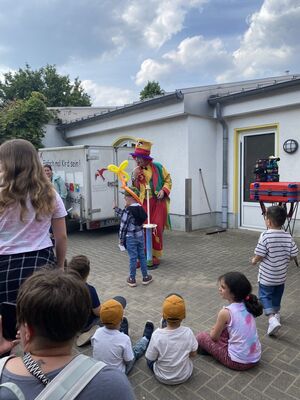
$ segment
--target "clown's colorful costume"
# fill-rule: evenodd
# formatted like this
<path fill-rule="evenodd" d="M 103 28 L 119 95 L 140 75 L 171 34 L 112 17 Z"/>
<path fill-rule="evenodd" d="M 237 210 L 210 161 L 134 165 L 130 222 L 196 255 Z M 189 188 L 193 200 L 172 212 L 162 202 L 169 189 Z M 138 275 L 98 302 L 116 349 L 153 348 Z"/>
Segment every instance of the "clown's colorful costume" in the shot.
<path fill-rule="evenodd" d="M 150 184 L 150 223 L 158 225 L 154 232 L 153 241 L 153 249 L 152 251 L 154 264 L 160 264 L 158 259 L 162 256 L 163 244 L 163 232 L 165 227 L 169 229 L 170 225 L 169 214 L 168 215 L 170 201 L 169 196 L 172 187 L 172 183 L 170 175 L 164 166 L 157 162 L 153 162 L 150 156 L 150 151 L 152 143 L 143 139 L 137 139 L 135 151 L 132 155 L 135 158 L 142 158 L 148 161 L 147 165 L 136 167 L 134 174 L 133 183 L 140 191 L 140 201 L 148 214 L 146 186 Z M 164 193 L 164 197 L 158 200 L 157 195 L 162 189 Z"/>

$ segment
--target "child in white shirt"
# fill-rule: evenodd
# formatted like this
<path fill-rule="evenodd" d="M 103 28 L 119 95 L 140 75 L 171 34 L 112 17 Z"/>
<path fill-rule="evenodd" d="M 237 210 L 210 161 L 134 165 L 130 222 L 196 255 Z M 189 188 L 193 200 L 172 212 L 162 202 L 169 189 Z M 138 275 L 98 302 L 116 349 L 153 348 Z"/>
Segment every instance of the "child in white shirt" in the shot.
<path fill-rule="evenodd" d="M 197 355 L 198 343 L 191 329 L 180 325 L 185 316 L 185 303 L 182 297 L 175 294 L 167 296 L 163 304 L 163 319 L 166 320 L 166 327 L 157 329 L 153 334 L 145 356 L 149 367 L 154 373 L 156 378 L 161 382 L 166 384 L 173 385 L 182 383 L 189 379 L 193 370 L 193 364 L 191 358 Z"/>
<path fill-rule="evenodd" d="M 102 361 L 109 365 L 115 366 L 123 372 L 127 374 L 131 371 L 136 360 L 140 358 L 145 352 L 149 343 L 154 327 L 153 323 L 149 321 L 146 322 L 142 338 L 133 346 L 132 345 L 129 336 L 119 331 L 122 319 L 123 319 L 123 308 L 119 301 L 112 299 L 102 303 L 100 311 L 100 318 L 104 326 L 98 329 L 97 330 L 91 340 L 93 351 L 93 357 L 97 360 Z"/>

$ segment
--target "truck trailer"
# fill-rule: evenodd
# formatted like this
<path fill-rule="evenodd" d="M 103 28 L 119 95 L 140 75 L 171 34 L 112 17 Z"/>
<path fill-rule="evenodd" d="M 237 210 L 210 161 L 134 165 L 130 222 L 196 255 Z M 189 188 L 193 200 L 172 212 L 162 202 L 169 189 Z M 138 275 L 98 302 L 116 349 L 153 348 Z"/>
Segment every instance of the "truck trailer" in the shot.
<path fill-rule="evenodd" d="M 74 221 L 78 221 L 80 225 L 80 230 L 87 229 L 95 229 L 119 224 L 119 218 L 117 218 L 112 207 L 113 201 L 119 204 L 123 207 L 123 200 L 119 188 L 120 184 L 116 175 L 106 169 L 109 164 L 119 165 L 123 160 L 129 160 L 129 166 L 127 171 L 130 175 L 135 166 L 134 160 L 129 154 L 134 150 L 130 147 L 119 147 L 80 145 L 75 146 L 45 148 L 39 149 L 39 155 L 42 165 L 48 164 L 52 167 L 53 173 L 60 176 L 64 181 L 66 185 L 68 193 L 65 205 L 70 219 Z"/>

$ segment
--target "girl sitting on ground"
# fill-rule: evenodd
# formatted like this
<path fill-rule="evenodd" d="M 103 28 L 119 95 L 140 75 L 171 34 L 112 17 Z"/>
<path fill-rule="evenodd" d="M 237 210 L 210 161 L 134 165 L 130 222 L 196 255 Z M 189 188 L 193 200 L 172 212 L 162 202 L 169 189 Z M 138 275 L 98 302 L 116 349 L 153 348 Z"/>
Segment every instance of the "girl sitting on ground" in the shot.
<path fill-rule="evenodd" d="M 261 357 L 261 346 L 256 327 L 255 317 L 262 314 L 262 306 L 255 295 L 251 293 L 252 288 L 250 283 L 246 276 L 239 272 L 228 272 L 218 279 L 220 296 L 229 302 L 229 305 L 222 308 L 219 313 L 215 324 L 210 332 L 199 332 L 196 336 L 199 345 L 198 352 L 201 354 L 210 354 L 221 363 L 229 368 L 236 370 L 247 370 L 257 365 Z"/>

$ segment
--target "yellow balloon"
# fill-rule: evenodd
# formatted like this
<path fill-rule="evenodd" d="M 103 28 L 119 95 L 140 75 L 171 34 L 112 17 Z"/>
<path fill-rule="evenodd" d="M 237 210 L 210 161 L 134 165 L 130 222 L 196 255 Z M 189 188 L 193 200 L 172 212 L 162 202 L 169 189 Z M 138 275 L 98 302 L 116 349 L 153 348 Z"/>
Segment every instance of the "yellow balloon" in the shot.
<path fill-rule="evenodd" d="M 107 168 L 110 171 L 118 175 L 119 179 L 121 180 L 124 185 L 130 178 L 129 174 L 125 171 L 125 169 L 128 165 L 128 160 L 124 160 L 120 165 L 119 167 L 113 164 L 108 165 Z"/>
<path fill-rule="evenodd" d="M 111 164 L 107 166 L 107 168 L 108 170 L 117 174 L 119 172 L 119 168 L 115 165 Z"/>
<path fill-rule="evenodd" d="M 124 160 L 120 165 L 119 168 L 121 171 L 126 169 L 128 165 L 128 160 Z"/>

